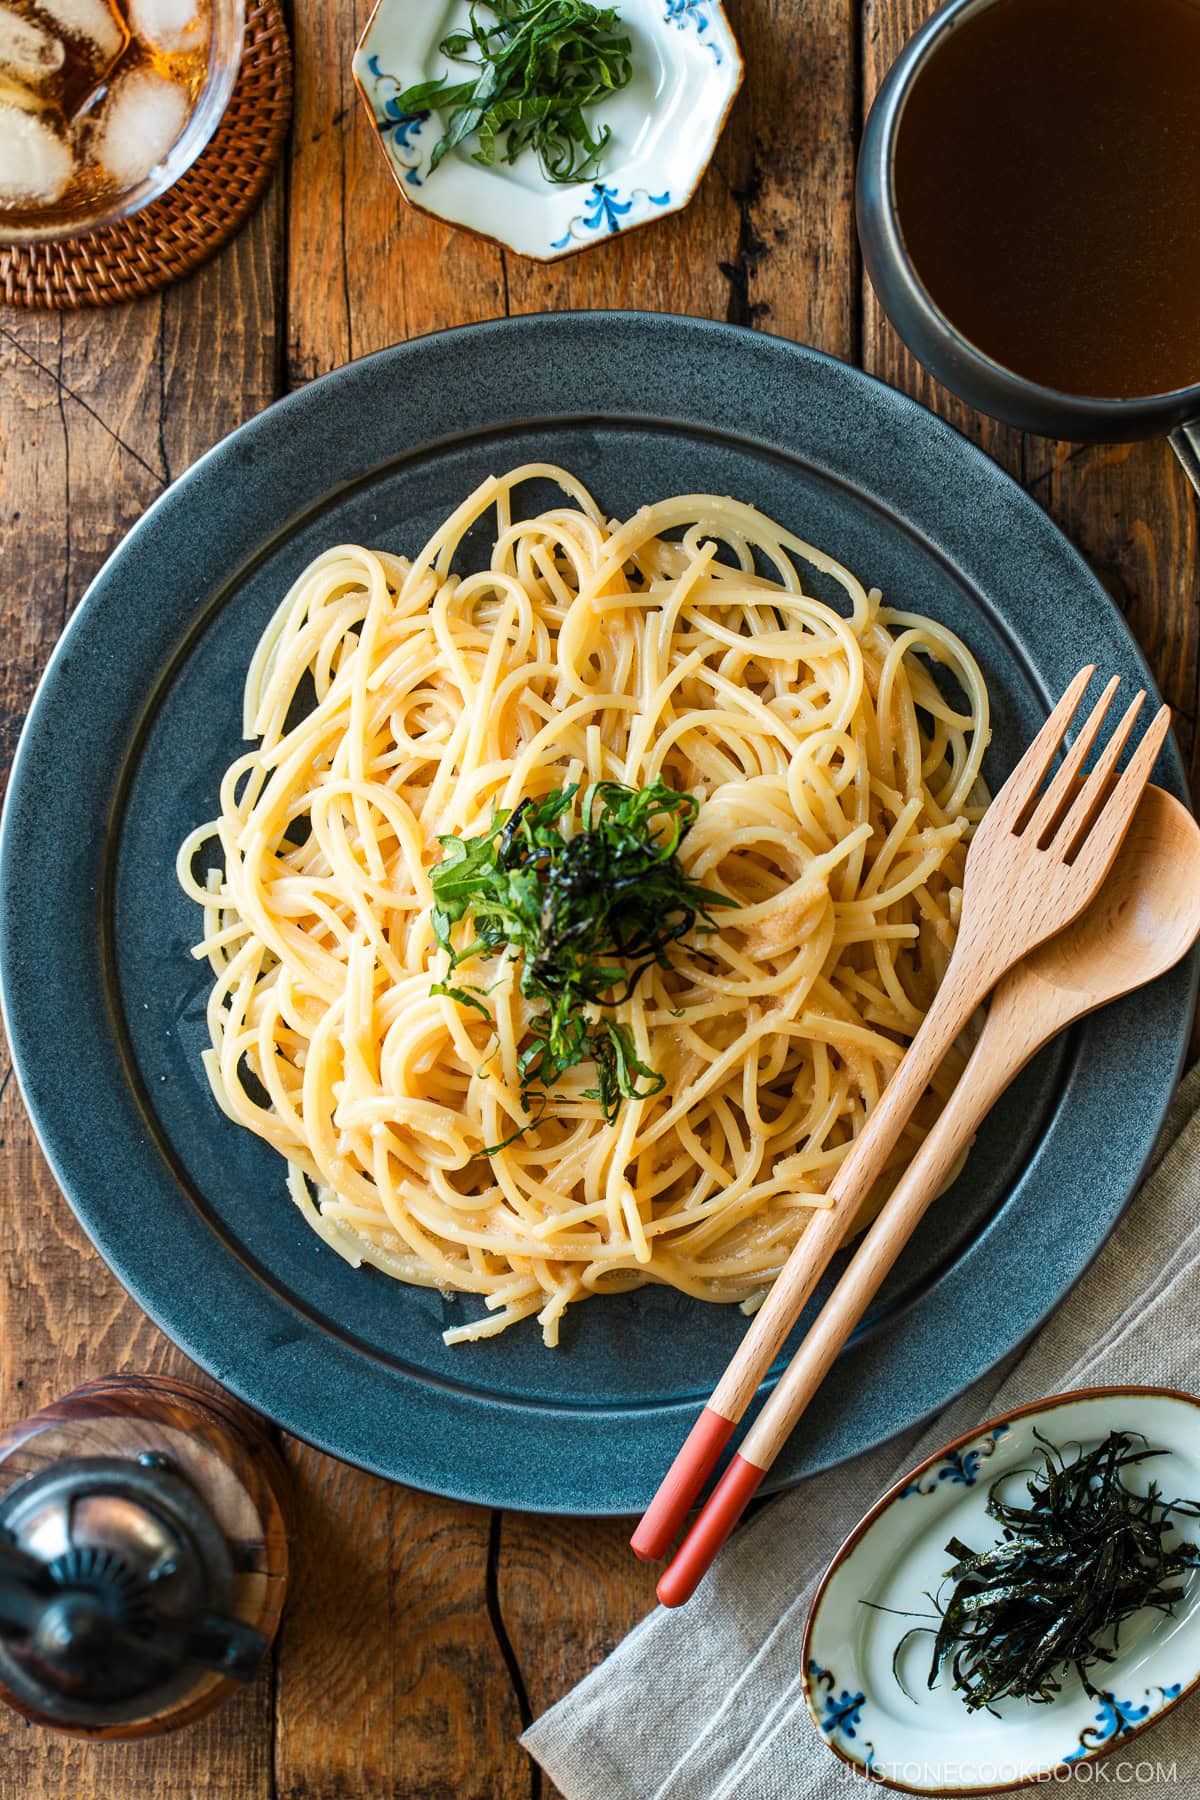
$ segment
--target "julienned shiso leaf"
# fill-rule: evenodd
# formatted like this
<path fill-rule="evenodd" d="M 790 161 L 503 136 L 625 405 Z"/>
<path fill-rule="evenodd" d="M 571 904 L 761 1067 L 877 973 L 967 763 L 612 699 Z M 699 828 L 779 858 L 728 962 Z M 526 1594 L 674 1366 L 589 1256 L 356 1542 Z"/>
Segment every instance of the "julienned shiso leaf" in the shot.
<path fill-rule="evenodd" d="M 632 74 L 631 45 L 616 8 L 598 8 L 582 0 L 476 0 L 470 12 L 470 29 L 450 33 L 440 42 L 441 53 L 473 70 L 471 77 L 454 83 L 447 74 L 415 85 L 397 95 L 394 104 L 407 114 L 421 114 L 436 106 L 446 119 L 446 130 L 430 155 L 431 173 L 450 150 L 477 134 L 475 160 L 490 167 L 498 159 L 511 164 L 528 147 L 534 148 L 546 179 L 560 184 L 594 179 L 611 133 L 607 125 L 590 130 L 583 113 L 629 83 Z M 487 23 L 480 11 L 494 15 L 494 23 Z"/>
<path fill-rule="evenodd" d="M 629 1030 L 604 1012 L 627 999 L 650 966 L 670 967 L 669 949 L 700 921 L 713 928 L 713 910 L 739 904 L 688 879 L 676 854 L 699 809 L 695 798 L 658 781 L 640 790 L 609 781 L 589 785 L 576 812 L 577 783 L 496 814 L 488 830 L 476 838 L 440 837 L 444 858 L 431 871 L 434 934 L 448 954 L 447 977 L 472 957 L 505 953 L 521 959 L 520 992 L 544 1005 L 531 1021 L 518 1060 L 523 1106 L 543 1109 L 550 1091 L 569 1068 L 591 1061 L 597 1082 L 584 1096 L 598 1100 L 608 1123 L 614 1122 L 623 1098 L 646 1098 L 662 1089 L 665 1079 L 639 1059 Z M 432 988 L 491 1018 L 478 989 L 454 986 L 447 979 Z M 453 943 L 453 928 L 469 917 L 474 935 L 464 944 Z"/>
<path fill-rule="evenodd" d="M 904 1634 L 893 1663 L 914 1633 L 928 1630 L 935 1638 L 928 1683 L 932 1688 L 948 1666 L 954 1687 L 972 1712 L 1007 1697 L 1048 1704 L 1061 1692 L 1064 1678 L 1074 1668 L 1089 1696 L 1104 1695 L 1092 1679 L 1098 1668 L 1116 1660 L 1121 1625 L 1143 1607 L 1170 1614 L 1185 1591 L 1179 1579 L 1200 1565 L 1200 1549 L 1184 1540 L 1167 1547 L 1176 1516 L 1200 1518 L 1200 1502 L 1163 1499 L 1153 1480 L 1142 1494 L 1126 1485 L 1124 1472 L 1161 1454 L 1140 1435 L 1114 1430 L 1094 1449 L 1069 1460 L 1037 1432 L 1042 1464 L 1027 1480 L 1028 1505 L 1003 1501 L 998 1493 L 1011 1474 L 992 1484 L 986 1510 L 1003 1528 L 999 1543 L 980 1553 L 953 1537 L 945 1548 L 956 1560 L 946 1578 L 954 1584 L 948 1598 L 932 1595 L 941 1623 Z"/>

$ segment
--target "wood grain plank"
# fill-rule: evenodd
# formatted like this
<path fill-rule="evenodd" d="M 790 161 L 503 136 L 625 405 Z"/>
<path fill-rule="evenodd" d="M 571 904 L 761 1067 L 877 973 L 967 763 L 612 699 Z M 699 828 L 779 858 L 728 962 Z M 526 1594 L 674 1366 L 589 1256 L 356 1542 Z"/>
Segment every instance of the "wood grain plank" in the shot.
<path fill-rule="evenodd" d="M 356 0 L 353 21 L 346 6 L 296 6 L 293 24 L 297 77 L 289 202 L 287 377 L 292 387 L 380 347 L 434 330 L 505 313 L 504 267 L 500 251 L 465 233 L 452 231 L 406 204 L 394 183 L 368 113 L 355 87 L 350 66 L 356 38 L 371 11 L 370 0 Z"/>
<path fill-rule="evenodd" d="M 497 1590 L 500 1614 L 522 1671 L 531 1715 L 537 1717 L 608 1656 L 655 1604 L 655 1587 L 662 1566 L 639 1563 L 628 1546 L 633 1521 L 621 1518 L 578 1520 L 507 1513 L 503 1518 Z"/>
<path fill-rule="evenodd" d="M 692 313 L 762 326 L 844 355 L 851 350 L 854 313 L 853 267 L 846 246 L 856 124 L 852 0 L 744 0 L 735 22 L 755 79 L 740 96 L 701 190 L 686 212 L 553 265 L 537 265 L 438 224 L 400 199 L 351 77 L 349 35 L 329 9 L 303 9 L 297 20 L 298 88 L 290 209 L 288 376 L 293 385 L 377 347 L 435 329 L 511 312 L 613 307 Z M 797 63 L 804 71 L 803 100 L 798 104 L 792 83 Z M 368 7 L 359 0 L 358 20 L 364 23 Z"/>
<path fill-rule="evenodd" d="M 33 686 L 67 616 L 98 567 L 165 483 L 219 435 L 273 397 L 277 368 L 281 207 L 278 192 L 220 258 L 178 289 L 112 311 L 61 317 L 13 312 L 0 315 L 1 430 L 0 501 L 5 579 L 0 590 L 0 633 L 8 651 L 0 667 L 0 730 L 5 775 Z M 0 1050 L 0 1404 L 4 1424 L 13 1422 L 96 1373 L 133 1369 L 198 1375 L 133 1303 L 91 1249 L 45 1167 L 4 1051 Z M 12 1714 L 0 1713 L 0 1800 L 272 1800 L 272 1674 L 267 1667 L 252 1688 L 188 1731 L 148 1743 L 89 1745 L 26 1725 Z"/>
<path fill-rule="evenodd" d="M 18 346 L 0 338 L 4 447 L 0 523 L 10 525 L 5 587 L 24 596 L 3 622 L 19 651 L 0 670 L 0 729 L 4 750 L 67 609 L 128 522 L 200 449 L 272 396 L 281 359 L 291 385 L 383 344 L 468 319 L 560 306 L 644 306 L 752 322 L 846 356 L 853 352 L 856 276 L 848 224 L 856 87 L 850 0 L 742 0 L 736 21 L 756 79 L 739 103 L 714 165 L 689 213 L 547 270 L 522 263 L 403 207 L 348 73 L 353 37 L 343 8 L 296 7 L 297 117 L 289 190 L 286 336 L 276 339 L 274 260 L 247 236 L 189 286 L 163 296 L 155 322 L 133 307 L 89 330 L 89 321 L 9 319 Z M 292 1445 L 304 1521 L 294 1596 L 282 1637 L 276 1759 L 280 1800 L 348 1800 L 367 1793 L 500 1799 L 535 1791 L 515 1741 L 522 1705 L 539 1712 L 605 1655 L 652 1602 L 653 1575 L 628 1556 L 625 1523 L 497 1518 L 393 1488 Z M 184 1367 L 101 1268 L 49 1183 L 11 1084 L 3 1097 L 0 1334 L 5 1417 L 13 1417 L 100 1366 Z M 1179 697 L 1196 714 L 1195 602 L 1186 595 L 1196 516 L 1153 445 L 1110 459 L 1051 447 L 1030 453 L 1030 484 L 1101 569 Z M 105 1762 L 83 1746 L 0 1737 L 0 1796 L 255 1800 L 273 1791 L 263 1723 L 269 1697 L 259 1690 L 195 1731 L 141 1754 L 110 1747 Z M 865 295 L 862 340 L 865 364 L 928 401 L 1020 474 L 1024 449 L 1018 434 L 987 425 L 920 375 Z M 863 39 L 865 96 L 925 10 L 904 0 L 867 0 Z M 1125 506 L 1125 483 L 1144 499 L 1135 518 Z M 279 241 L 278 195 L 266 242 Z"/>
<path fill-rule="evenodd" d="M 852 350 L 856 298 L 854 266 L 847 239 L 856 133 L 854 9 L 849 0 L 742 0 L 734 22 L 750 73 L 698 192 L 687 210 L 549 266 L 507 257 L 509 311 L 514 313 L 585 308 L 634 308 L 720 318 L 789 336 L 846 357 Z"/>
<path fill-rule="evenodd" d="M 359 1800 L 370 1793 L 396 1800 L 500 1800 L 529 1794 L 529 1768 L 516 1740 L 522 1721 L 505 1660 L 489 1619 L 487 1583 L 489 1516 L 484 1510 L 424 1496 L 346 1467 L 294 1443 L 288 1451 L 296 1481 L 301 1531 L 280 1648 L 276 1771 L 278 1800 Z"/>
<path fill-rule="evenodd" d="M 733 263 L 731 317 L 848 359 L 854 355 L 857 308 L 857 258 L 851 222 L 854 164 L 858 135 L 857 8 L 853 0 L 754 0 L 734 8 L 748 73 L 738 112 L 718 153 L 718 168 L 731 153 L 741 158 L 729 186 L 739 212 L 738 244 Z M 745 278 L 745 308 L 738 307 L 742 270 Z"/>
<path fill-rule="evenodd" d="M 156 421 L 161 465 L 168 479 L 173 479 L 217 441 L 272 402 L 281 392 L 284 316 L 286 176 L 280 168 L 251 223 L 220 254 L 185 283 L 165 289 L 159 299 L 158 378 L 149 382 L 143 405 Z"/>
<path fill-rule="evenodd" d="M 3 571 L 0 596 L 6 654 L 0 662 L 0 720 L 4 781 L 36 677 L 64 623 L 68 608 L 70 546 L 65 521 L 69 481 L 62 407 L 54 376 L 60 356 L 61 328 L 59 319 L 38 315 L 28 318 L 10 315 L 0 329 L 0 508 Z M 59 520 L 59 530 L 49 531 L 50 520 Z"/>
<path fill-rule="evenodd" d="M 1153 441 L 1121 446 L 1068 446 L 1030 437 L 1027 449 L 1026 484 L 1089 562 L 1126 617 L 1174 713 L 1174 722 L 1194 793 L 1200 776 L 1200 736 L 1197 731 L 1200 687 L 1200 512 L 1193 492 L 1165 441 Z"/>

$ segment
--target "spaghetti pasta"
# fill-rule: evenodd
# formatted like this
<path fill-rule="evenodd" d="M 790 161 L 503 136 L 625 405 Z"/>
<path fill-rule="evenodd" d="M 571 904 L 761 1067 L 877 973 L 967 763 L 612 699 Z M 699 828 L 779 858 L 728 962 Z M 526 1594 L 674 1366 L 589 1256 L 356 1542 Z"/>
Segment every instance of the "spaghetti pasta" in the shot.
<path fill-rule="evenodd" d="M 447 1331 L 447 1342 L 485 1337 L 535 1313 L 550 1345 L 572 1301 L 649 1282 L 750 1308 L 769 1286 L 923 1017 L 953 949 L 966 838 L 986 799 L 979 770 L 988 735 L 987 690 L 970 652 L 938 622 L 887 607 L 846 569 L 744 504 L 704 494 L 665 499 L 612 523 L 570 473 L 535 464 L 483 482 L 412 561 L 347 545 L 318 556 L 281 602 L 248 669 L 243 730 L 256 744 L 227 769 L 217 819 L 193 832 L 179 850 L 179 879 L 206 915 L 199 955 L 213 967 L 205 1064 L 219 1105 L 287 1158 L 289 1191 L 311 1225 L 339 1254 L 408 1281 L 485 1297 L 485 1316 Z M 448 958 L 433 929 L 431 875 L 442 835 L 480 835 L 500 812 L 574 782 L 646 787 L 659 779 L 701 802 L 678 854 L 688 877 L 738 902 L 680 942 L 612 1010 L 643 1062 L 664 1076 L 662 1091 L 627 1099 L 607 1124 L 584 1067 L 568 1070 L 532 1124 L 517 1069 L 531 1014 L 512 957 L 497 953 L 477 965 L 489 1017 L 440 992 Z M 494 510 L 493 546 L 485 569 L 462 570 L 464 535 Z M 566 503 L 522 519 L 514 502 L 523 483 L 551 480 Z M 931 1116 L 919 1111 L 892 1163 L 906 1162 Z M 805 592 L 805 579 L 841 596 L 836 606 Z"/>

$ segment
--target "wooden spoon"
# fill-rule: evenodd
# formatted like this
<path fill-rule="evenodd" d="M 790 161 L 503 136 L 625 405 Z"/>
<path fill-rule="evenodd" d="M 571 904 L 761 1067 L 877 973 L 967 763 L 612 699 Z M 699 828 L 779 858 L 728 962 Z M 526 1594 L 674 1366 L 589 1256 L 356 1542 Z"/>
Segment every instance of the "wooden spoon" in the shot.
<path fill-rule="evenodd" d="M 1158 977 L 1180 960 L 1200 935 L 1200 826 L 1183 806 L 1160 789 L 1148 785 L 1104 884 L 1081 916 L 1011 969 L 995 990 L 984 1028 L 962 1075 L 930 1133 L 875 1220 L 659 1584 L 659 1598 L 668 1606 L 684 1602 L 782 1447 L 982 1119 L 1033 1055 L 1075 1020 Z"/>

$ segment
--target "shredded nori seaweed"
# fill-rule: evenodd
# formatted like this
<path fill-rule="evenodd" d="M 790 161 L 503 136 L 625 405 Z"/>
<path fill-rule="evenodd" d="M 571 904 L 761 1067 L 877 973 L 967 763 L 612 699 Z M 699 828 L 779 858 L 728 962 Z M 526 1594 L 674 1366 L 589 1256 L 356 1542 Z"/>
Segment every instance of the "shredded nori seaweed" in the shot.
<path fill-rule="evenodd" d="M 941 1615 L 927 1684 L 932 1687 L 948 1664 L 956 1689 L 972 1711 L 1007 1697 L 1045 1703 L 1060 1694 L 1065 1676 L 1074 1668 L 1089 1695 L 1099 1692 L 1091 1678 L 1098 1666 L 1115 1661 L 1123 1623 L 1146 1606 L 1169 1615 L 1185 1594 L 1180 1577 L 1200 1566 L 1200 1549 L 1184 1540 L 1168 1548 L 1177 1516 L 1200 1517 L 1197 1501 L 1162 1499 L 1157 1482 L 1146 1483 L 1144 1495 L 1126 1484 L 1123 1473 L 1161 1454 L 1139 1433 L 1111 1430 L 1103 1443 L 1069 1461 L 1036 1430 L 1043 1463 L 1025 1484 L 1029 1506 L 999 1499 L 1006 1475 L 991 1485 L 987 1511 L 1004 1529 L 998 1545 L 978 1553 L 956 1536 L 945 1547 L 956 1560 L 948 1575 L 955 1589 L 938 1607 Z"/>
<path fill-rule="evenodd" d="M 931 1596 L 941 1621 L 936 1627 L 916 1627 L 900 1641 L 892 1667 L 914 1632 L 929 1630 L 935 1639 L 928 1681 L 931 1689 L 948 1667 L 955 1689 L 972 1712 L 1008 1697 L 1049 1704 L 1061 1692 L 1065 1678 L 1074 1670 L 1090 1696 L 1103 1694 L 1092 1679 L 1099 1667 L 1116 1661 L 1122 1624 L 1145 1607 L 1170 1615 L 1186 1591 L 1181 1578 L 1200 1565 L 1200 1550 L 1189 1541 L 1174 1541 L 1176 1516 L 1200 1518 L 1200 1502 L 1163 1499 L 1156 1483 L 1148 1481 L 1144 1494 L 1126 1485 L 1126 1472 L 1165 1452 L 1151 1448 L 1141 1434 L 1113 1430 L 1098 1446 L 1069 1460 L 1036 1431 L 1043 1458 L 1026 1483 L 1029 1505 L 1002 1500 L 999 1489 L 1014 1478 L 1010 1471 L 990 1488 L 986 1512 L 1003 1527 L 1000 1542 L 979 1553 L 955 1536 L 945 1547 L 956 1560 L 946 1577 L 954 1585 L 948 1597 Z"/>

